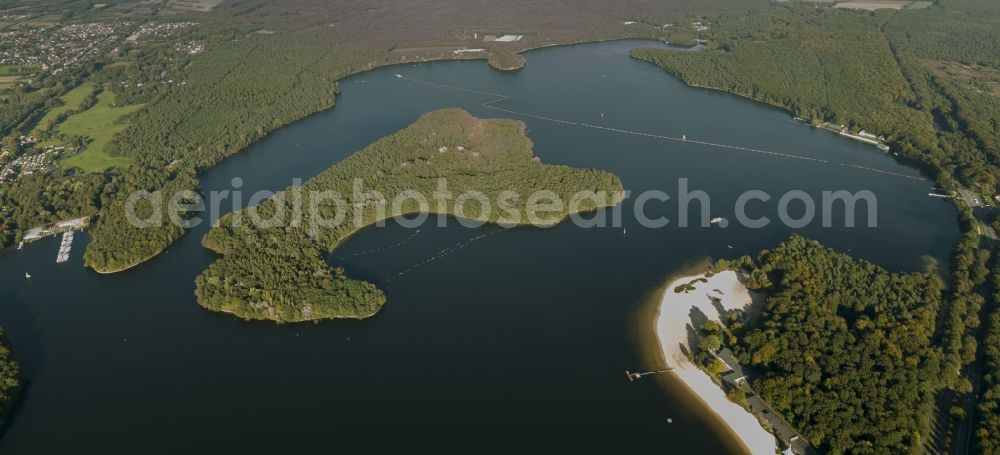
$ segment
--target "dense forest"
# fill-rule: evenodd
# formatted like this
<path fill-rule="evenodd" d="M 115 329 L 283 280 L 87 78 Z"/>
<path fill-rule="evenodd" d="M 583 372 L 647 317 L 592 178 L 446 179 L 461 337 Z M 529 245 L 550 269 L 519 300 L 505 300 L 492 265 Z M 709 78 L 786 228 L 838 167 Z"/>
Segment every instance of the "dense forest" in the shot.
<path fill-rule="evenodd" d="M 995 190 L 1000 169 L 1000 132 L 997 128 L 1000 110 L 997 99 L 966 83 L 939 76 L 925 67 L 933 59 L 995 65 L 1000 56 L 1000 18 L 995 3 L 987 0 L 943 0 L 941 6 L 926 9 L 871 13 L 778 4 L 749 14 L 727 13 L 712 19 L 712 29 L 705 33 L 710 48 L 696 54 L 649 49 L 634 50 L 633 56 L 661 66 L 689 84 L 724 90 L 785 108 L 813 122 L 830 122 L 884 134 L 897 151 L 944 179 L 953 177 L 967 185 L 976 185 L 988 192 Z"/>
<path fill-rule="evenodd" d="M 0 188 L 0 200 L 6 210 L 0 222 L 0 244 L 12 244 L 16 239 L 16 233 L 25 228 L 49 224 L 57 221 L 96 214 L 100 206 L 100 199 L 108 182 L 114 176 L 95 174 L 77 174 L 66 171 L 49 174 L 36 174 L 26 178 L 22 178 Z"/>
<path fill-rule="evenodd" d="M 490 204 L 489 208 L 477 199 L 467 199 L 462 214 L 465 218 L 511 225 L 528 224 L 551 225 L 570 214 L 570 202 L 579 191 L 603 192 L 605 197 L 578 199 L 577 212 L 616 204 L 623 198 L 621 181 L 609 172 L 543 164 L 533 155 L 531 142 L 525 135 L 525 123 L 509 120 L 480 120 L 459 109 L 447 109 L 424 114 L 412 125 L 374 143 L 309 180 L 298 190 L 303 207 L 312 207 L 309 198 L 328 190 L 343 196 L 340 204 L 333 198 L 316 201 L 318 218 L 296 222 L 291 214 L 295 212 L 296 196 L 290 189 L 260 205 L 255 212 L 258 219 L 269 220 L 285 215 L 287 222 L 274 227 L 251 222 L 253 208 L 228 215 L 204 237 L 203 245 L 223 255 L 196 279 L 197 301 L 204 307 L 250 319 L 265 319 L 284 322 L 351 317 L 367 317 L 378 311 L 386 297 L 372 284 L 347 277 L 342 270 L 329 268 L 324 259 L 339 243 L 356 231 L 396 213 L 392 205 L 398 196 L 414 191 L 424 195 L 426 206 L 413 197 L 403 200 L 398 213 L 453 213 L 457 204 L 432 197 L 442 178 L 447 180 L 447 188 L 456 197 L 467 191 L 479 192 Z M 533 193 L 544 190 L 553 192 L 565 202 L 560 208 L 540 213 L 538 221 L 530 219 L 525 209 Z M 354 194 L 355 179 L 361 179 L 363 192 L 377 191 L 382 196 Z M 514 191 L 518 197 L 508 199 L 510 211 L 500 206 L 505 191 Z M 339 223 L 316 227 L 318 220 L 335 220 L 339 215 L 345 218 Z"/>
<path fill-rule="evenodd" d="M 795 426 L 823 453 L 905 453 L 920 449 L 933 416 L 933 392 L 939 387 L 942 355 L 932 343 L 944 285 L 936 273 L 891 273 L 867 262 L 859 261 L 796 235 L 774 249 L 761 252 L 756 259 L 737 261 L 749 278 L 747 286 L 767 295 L 759 319 L 735 330 L 736 342 L 732 347 L 742 363 L 754 372 L 750 379 L 752 387 Z"/>
<path fill-rule="evenodd" d="M 983 373 L 979 401 L 977 410 L 979 419 L 976 431 L 976 447 L 981 454 L 991 454 L 1000 453 L 1000 306 L 994 306 L 985 322 L 986 328 L 986 335 L 983 339 Z M 994 291 L 993 302 L 1000 302 L 1000 267 L 995 267 L 991 276 L 991 281 Z"/>
<path fill-rule="evenodd" d="M 987 298 L 991 297 L 987 285 L 991 255 L 989 250 L 979 248 L 979 237 L 973 230 L 974 219 L 969 208 L 960 207 L 959 214 L 960 225 L 963 229 L 963 236 L 953 248 L 951 262 L 950 290 L 945 299 L 936 344 L 943 349 L 942 377 L 943 385 L 960 394 L 971 393 L 973 387 L 968 377 L 963 376 L 962 370 L 975 361 L 977 345 L 974 332 L 980 327 L 979 315 Z"/>

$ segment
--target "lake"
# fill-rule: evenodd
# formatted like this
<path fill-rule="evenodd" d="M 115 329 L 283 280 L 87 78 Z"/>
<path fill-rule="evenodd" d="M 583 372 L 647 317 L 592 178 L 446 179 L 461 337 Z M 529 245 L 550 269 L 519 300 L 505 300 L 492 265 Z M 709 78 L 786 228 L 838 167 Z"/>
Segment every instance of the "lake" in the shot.
<path fill-rule="evenodd" d="M 724 453 L 736 450 L 733 442 L 689 396 L 652 379 L 629 383 L 623 372 L 648 367 L 639 341 L 653 329 L 641 316 L 644 302 L 666 277 L 706 257 L 736 257 L 774 246 L 795 232 L 895 271 L 922 270 L 926 255 L 944 264 L 959 234 L 954 209 L 942 199 L 927 197 L 933 182 L 862 170 L 845 164 L 919 177 L 919 173 L 871 147 L 792 121 L 790 114 L 731 95 L 688 87 L 656 66 L 627 57 L 630 48 L 658 45 L 647 41 L 619 41 L 538 49 L 527 53 L 527 68 L 510 74 L 491 70 L 484 61 L 448 61 L 381 68 L 343 80 L 337 106 L 279 130 L 202 176 L 204 191 L 229 189 L 233 177 L 242 177 L 245 195 L 260 189 L 281 190 L 297 178 L 307 179 L 375 140 L 407 126 L 425 111 L 458 106 L 480 117 L 509 117 L 524 120 L 542 162 L 603 169 L 616 173 L 634 195 L 654 188 L 676 196 L 679 178 L 711 196 L 713 216 L 732 217 L 733 202 L 744 190 L 761 189 L 775 198 L 752 204 L 751 214 L 776 219 L 765 228 L 679 228 L 675 222 L 661 229 L 642 228 L 635 218 L 633 197 L 621 205 L 623 228 L 580 228 L 567 222 L 550 229 L 446 226 L 425 226 L 418 232 L 395 225 L 361 231 L 329 259 L 386 290 L 388 304 L 369 320 L 280 325 L 245 321 L 201 309 L 194 301 L 194 279 L 215 257 L 199 244 L 208 226 L 199 226 L 150 263 L 117 275 L 103 276 L 81 267 L 87 235 L 79 233 L 69 263 L 55 264 L 59 238 L 50 238 L 0 255 L 0 323 L 7 328 L 30 384 L 0 443 L 2 453 L 237 451 L 244 453 L 431 446 L 447 450 L 522 449 L 664 449 L 678 453 Z M 794 230 L 777 223 L 777 197 L 793 189 L 819 197 L 822 191 L 871 190 L 878 198 L 878 228 L 824 228 L 816 224 Z M 511 96 L 497 107 L 551 118 L 818 158 L 824 163 L 625 134 L 497 112 L 480 105 L 494 98 L 396 78 L 397 72 L 409 78 Z M 677 218 L 676 199 L 647 205 L 645 215 Z"/>

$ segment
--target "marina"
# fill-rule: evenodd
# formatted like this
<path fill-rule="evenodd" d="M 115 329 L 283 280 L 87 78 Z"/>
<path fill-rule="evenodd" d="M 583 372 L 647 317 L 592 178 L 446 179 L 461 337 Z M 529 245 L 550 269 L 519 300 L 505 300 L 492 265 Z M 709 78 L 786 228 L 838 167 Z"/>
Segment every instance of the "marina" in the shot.
<path fill-rule="evenodd" d="M 63 234 L 57 257 L 56 263 L 63 263 L 67 262 L 70 257 L 71 250 L 74 237 L 74 231 L 68 231 Z"/>
<path fill-rule="evenodd" d="M 90 217 L 82 217 L 56 222 L 49 226 L 33 228 L 26 231 L 23 237 L 23 243 L 28 243 L 53 235 L 63 232 L 81 230 L 88 226 Z"/>

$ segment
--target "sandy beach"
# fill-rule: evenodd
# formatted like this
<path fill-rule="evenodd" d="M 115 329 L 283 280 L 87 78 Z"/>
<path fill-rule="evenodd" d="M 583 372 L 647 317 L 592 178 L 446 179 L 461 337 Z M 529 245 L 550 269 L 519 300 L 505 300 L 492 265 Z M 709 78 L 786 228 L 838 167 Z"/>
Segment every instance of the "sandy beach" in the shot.
<path fill-rule="evenodd" d="M 722 388 L 711 380 L 709 375 L 701 370 L 689 360 L 684 352 L 688 351 L 688 327 L 691 323 L 691 314 L 695 309 L 711 320 L 720 322 L 720 316 L 708 295 L 719 298 L 722 307 L 728 310 L 745 307 L 751 302 L 749 293 L 739 280 L 735 272 L 725 271 L 709 277 L 702 274 L 677 278 L 665 287 L 655 319 L 655 332 L 665 361 L 677 378 L 730 428 L 749 452 L 754 455 L 774 455 L 777 448 L 775 436 L 763 429 L 754 416 L 727 398 Z M 685 293 L 675 293 L 673 288 L 702 278 L 708 281 L 691 283 L 696 288 Z"/>

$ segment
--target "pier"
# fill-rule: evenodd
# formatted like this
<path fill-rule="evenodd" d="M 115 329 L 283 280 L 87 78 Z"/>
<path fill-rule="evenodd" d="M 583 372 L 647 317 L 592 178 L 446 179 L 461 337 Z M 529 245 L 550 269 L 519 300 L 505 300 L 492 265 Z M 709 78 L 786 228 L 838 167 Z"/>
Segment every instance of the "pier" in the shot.
<path fill-rule="evenodd" d="M 56 263 L 64 263 L 69 259 L 73 241 L 75 231 L 66 231 L 63 235 L 59 250 L 56 261 Z"/>
<path fill-rule="evenodd" d="M 668 367 L 659 370 L 643 372 L 631 372 L 627 370 L 625 372 L 627 379 L 631 382 L 637 381 L 639 379 L 644 376 L 658 374 L 673 370 L 669 367 Z"/>

